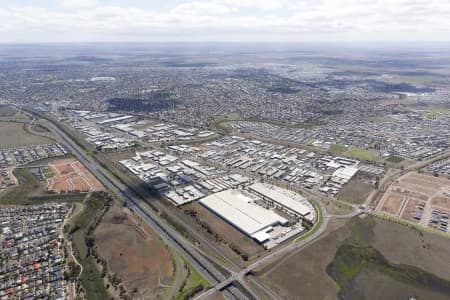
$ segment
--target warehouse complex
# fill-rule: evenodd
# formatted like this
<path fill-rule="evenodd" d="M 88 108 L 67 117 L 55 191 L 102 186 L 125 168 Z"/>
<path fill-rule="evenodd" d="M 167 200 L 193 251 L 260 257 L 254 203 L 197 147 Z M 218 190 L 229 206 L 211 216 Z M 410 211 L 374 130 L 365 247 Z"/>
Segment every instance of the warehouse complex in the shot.
<path fill-rule="evenodd" d="M 316 212 L 312 204 L 299 194 L 273 185 L 260 183 L 255 183 L 242 189 L 229 189 L 210 195 L 198 201 L 204 206 L 221 218 L 249 237 L 264 245 L 266 248 L 270 248 L 300 233 L 304 230 L 301 220 L 307 220 L 312 223 L 316 221 Z"/>
<path fill-rule="evenodd" d="M 266 209 L 254 203 L 254 199 L 239 190 L 230 189 L 206 197 L 200 201 L 200 203 L 231 224 L 247 235 L 262 243 L 270 239 L 269 231 L 272 231 L 274 226 L 282 226 L 287 225 L 288 220 L 275 213 L 274 211 Z"/>
<path fill-rule="evenodd" d="M 310 202 L 305 198 L 299 194 L 276 186 L 267 184 L 260 183 L 256 183 L 248 187 L 250 190 L 261 196 L 264 201 L 267 202 L 288 214 L 289 214 L 295 217 L 299 217 L 304 218 L 310 221 L 315 221 L 315 212 L 314 208 Z"/>

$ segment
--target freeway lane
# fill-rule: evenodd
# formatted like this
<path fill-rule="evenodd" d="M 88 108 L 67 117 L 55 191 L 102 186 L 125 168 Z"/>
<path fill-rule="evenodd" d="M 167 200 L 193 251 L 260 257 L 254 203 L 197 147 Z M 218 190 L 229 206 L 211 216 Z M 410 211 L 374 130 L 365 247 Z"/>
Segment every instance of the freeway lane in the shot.
<path fill-rule="evenodd" d="M 142 204 L 142 200 L 136 196 L 133 192 L 128 190 L 111 175 L 97 166 L 93 159 L 83 152 L 84 151 L 60 129 L 51 123 L 47 122 L 48 127 L 71 151 L 96 177 L 115 193 L 126 201 L 127 205 L 131 208 L 156 231 L 158 235 L 166 241 L 171 247 L 177 251 L 198 271 L 213 285 L 226 280 L 226 279 L 215 267 L 204 258 L 177 232 L 171 227 L 159 218 L 154 212 L 150 210 Z M 223 295 L 228 299 L 243 299 L 242 293 L 234 287 L 223 291 Z"/>
<path fill-rule="evenodd" d="M 244 269 L 239 272 L 233 273 L 232 276 L 223 281 L 216 285 L 211 289 L 207 291 L 195 298 L 197 300 L 205 299 L 216 291 L 220 291 L 226 287 L 234 281 L 244 282 L 243 277 L 250 273 L 257 268 L 262 266 L 274 259 L 276 259 L 294 251 L 317 239 L 317 238 L 321 236 L 327 227 L 328 223 L 331 218 L 351 218 L 363 213 L 367 213 L 371 211 L 367 209 L 363 210 L 357 209 L 349 214 L 343 215 L 329 215 L 326 210 L 323 204 L 319 201 L 315 202 L 318 204 L 323 214 L 323 220 L 318 229 L 312 234 L 308 236 L 301 240 L 279 249 L 268 255 L 258 260 Z M 265 286 L 262 290 L 268 290 Z M 261 283 L 258 284 L 260 287 Z M 265 292 L 269 294 L 269 292 Z"/>
<path fill-rule="evenodd" d="M 283 256 L 297 249 L 302 247 L 318 238 L 325 230 L 328 224 L 329 219 L 333 217 L 327 214 L 325 208 L 322 203 L 318 202 L 318 204 L 323 213 L 323 221 L 319 228 L 312 234 L 301 240 L 297 242 L 293 243 L 288 246 L 281 248 L 266 256 L 258 260 L 244 269 L 239 272 L 232 273 L 232 276 L 221 282 L 217 284 L 211 289 L 207 291 L 195 298 L 197 300 L 208 299 L 206 298 L 214 293 L 214 292 L 222 290 L 228 286 L 234 281 L 243 282 L 243 277 L 255 269 L 267 263 L 272 260 Z M 362 212 L 355 212 L 350 215 L 354 216 Z"/>
<path fill-rule="evenodd" d="M 327 226 L 328 220 L 331 216 L 327 215 L 325 207 L 319 202 L 320 208 L 324 214 L 323 218 L 324 220 L 316 232 L 302 240 L 298 242 L 282 248 L 258 260 L 248 267 L 237 272 L 228 269 L 231 275 L 228 279 L 214 267 L 210 262 L 200 255 L 198 251 L 174 229 L 166 223 L 158 216 L 144 205 L 142 200 L 132 191 L 128 189 L 111 174 L 98 166 L 94 159 L 90 157 L 72 140 L 60 129 L 49 121 L 48 127 L 73 153 L 93 174 L 114 192 L 125 200 L 130 208 L 131 208 L 159 234 L 172 248 L 176 250 L 214 286 L 197 298 L 204 299 L 215 292 L 220 292 L 228 299 L 244 299 L 248 298 L 242 292 L 232 285 L 233 281 L 239 282 L 254 298 L 258 298 L 251 290 L 243 279 L 248 273 L 272 260 L 299 248 L 308 243 L 314 240 L 321 235 Z M 353 216 L 358 213 L 352 213 Z"/>

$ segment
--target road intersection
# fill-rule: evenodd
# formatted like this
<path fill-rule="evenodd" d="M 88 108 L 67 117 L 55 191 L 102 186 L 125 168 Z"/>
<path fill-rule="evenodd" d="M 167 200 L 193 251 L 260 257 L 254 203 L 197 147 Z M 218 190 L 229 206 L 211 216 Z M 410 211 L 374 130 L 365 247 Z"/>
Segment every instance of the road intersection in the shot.
<path fill-rule="evenodd" d="M 280 248 L 257 260 L 250 265 L 238 271 L 235 271 L 223 266 L 228 271 L 231 276 L 226 277 L 214 266 L 205 258 L 200 254 L 196 247 L 182 237 L 179 233 L 145 205 L 142 199 L 118 180 L 110 173 L 99 166 L 97 162 L 89 155 L 61 129 L 50 121 L 47 124 L 48 128 L 54 133 L 61 142 L 71 150 L 72 154 L 78 158 L 92 173 L 112 191 L 126 202 L 128 206 L 155 230 L 171 247 L 177 251 L 198 271 L 211 283 L 212 287 L 203 293 L 196 297 L 196 299 L 205 299 L 216 292 L 220 292 L 227 299 L 249 299 L 244 293 L 233 285 L 233 282 L 239 282 L 249 295 L 255 299 L 259 299 L 258 295 L 253 292 L 244 278 L 255 270 L 271 261 L 302 247 L 307 244 L 317 239 L 325 230 L 330 218 L 350 218 L 366 211 L 354 206 L 355 210 L 345 215 L 329 215 L 323 204 L 319 201 L 316 202 L 319 206 L 322 213 L 322 222 L 317 223 L 318 228 L 313 228 L 311 234 L 307 234 L 304 238 Z"/>

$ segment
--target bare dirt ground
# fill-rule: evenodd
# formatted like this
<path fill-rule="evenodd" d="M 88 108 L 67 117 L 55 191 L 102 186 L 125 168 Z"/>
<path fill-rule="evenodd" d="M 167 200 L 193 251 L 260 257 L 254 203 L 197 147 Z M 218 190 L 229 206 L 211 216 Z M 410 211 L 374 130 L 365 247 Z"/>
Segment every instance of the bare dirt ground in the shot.
<path fill-rule="evenodd" d="M 105 215 L 95 232 L 95 236 L 98 252 L 107 262 L 109 271 L 120 276 L 127 290 L 131 293 L 136 290 L 133 299 L 163 299 L 170 288 L 172 283 L 174 272 L 174 268 L 172 258 L 164 243 L 160 240 L 158 236 L 139 223 L 128 209 L 113 205 Z"/>
<path fill-rule="evenodd" d="M 54 176 L 48 179 L 48 190 L 59 193 L 64 192 L 72 192 L 77 191 L 84 192 L 103 191 L 104 189 L 100 182 L 79 162 L 73 159 L 64 159 L 60 160 L 56 160 L 48 164 L 53 169 Z"/>
<path fill-rule="evenodd" d="M 399 178 L 394 182 L 388 188 L 376 206 L 376 210 L 401 219 L 420 224 L 422 226 L 430 226 L 429 222 L 432 210 L 437 210 L 440 212 L 450 212 L 450 180 L 445 178 L 441 178 L 414 172 L 409 172 Z M 422 218 L 418 220 L 413 219 L 413 212 L 422 211 Z M 424 204 L 422 208 L 418 206 L 421 202 Z"/>
<path fill-rule="evenodd" d="M 387 198 L 383 205 L 381 209 L 384 213 L 385 212 L 396 215 L 399 214 L 401 206 L 403 202 L 406 198 L 402 193 L 392 192 Z"/>
<path fill-rule="evenodd" d="M 450 210 L 450 201 L 448 197 L 442 196 L 437 196 L 432 199 L 432 205 L 444 208 Z"/>
<path fill-rule="evenodd" d="M 418 211 L 419 204 L 425 204 L 425 202 L 417 200 L 414 200 L 414 198 L 409 198 L 409 200 L 406 205 L 401 216 L 401 218 L 414 223 L 419 223 L 419 220 L 415 219 L 412 215 L 414 211 Z"/>

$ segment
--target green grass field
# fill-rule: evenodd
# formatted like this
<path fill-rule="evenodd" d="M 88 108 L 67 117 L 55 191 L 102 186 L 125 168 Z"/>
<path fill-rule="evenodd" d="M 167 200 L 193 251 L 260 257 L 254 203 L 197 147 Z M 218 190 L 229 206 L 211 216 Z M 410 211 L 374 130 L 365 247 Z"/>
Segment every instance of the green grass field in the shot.
<path fill-rule="evenodd" d="M 403 161 L 404 159 L 404 158 L 397 156 L 391 156 L 385 160 L 388 162 L 395 163 L 399 163 Z"/>
<path fill-rule="evenodd" d="M 361 160 L 377 161 L 381 161 L 379 154 L 373 151 L 357 148 L 346 147 L 345 145 L 339 144 L 334 144 L 330 146 L 330 152 L 334 155 L 342 155 Z"/>
<path fill-rule="evenodd" d="M 45 191 L 45 184 L 40 182 L 27 168 L 18 168 L 13 171 L 13 175 L 18 179 L 18 186 L 13 186 L 8 188 L 0 194 L 0 204 L 15 205 L 26 205 L 39 204 L 51 202 L 66 202 L 81 201 L 85 198 L 85 194 L 66 194 L 62 195 L 49 193 Z"/>
<path fill-rule="evenodd" d="M 344 153 L 344 154 L 350 157 L 355 158 L 360 160 L 379 161 L 380 159 L 378 153 L 368 150 L 357 148 L 352 148 L 348 150 Z"/>
<path fill-rule="evenodd" d="M 368 118 L 368 122 L 369 121 L 373 123 L 378 123 L 393 122 L 397 122 L 398 120 L 394 118 L 390 117 L 383 116 L 385 117 L 372 117 Z"/>
<path fill-rule="evenodd" d="M 50 167 L 42 167 L 41 170 L 41 172 L 45 178 L 50 178 L 54 177 L 54 173 Z"/>
<path fill-rule="evenodd" d="M 434 108 L 430 110 L 423 113 L 422 116 L 426 118 L 433 119 L 441 119 L 446 118 L 450 116 L 450 110 L 445 108 Z"/>
<path fill-rule="evenodd" d="M 28 198 L 31 193 L 37 189 L 39 189 L 41 185 L 37 178 L 26 169 L 15 169 L 12 174 L 17 178 L 19 185 L 11 187 L 5 190 L 0 196 L 0 203 L 5 204 L 28 204 L 29 201 Z"/>
<path fill-rule="evenodd" d="M 106 202 L 105 198 L 94 193 L 92 196 L 83 202 L 83 210 L 71 220 L 70 225 L 69 233 L 72 237 L 74 247 L 78 254 L 77 258 L 79 262 L 83 267 L 83 271 L 80 277 L 81 282 L 86 292 L 86 299 L 109 299 L 99 270 L 96 265 L 95 259 L 90 255 L 90 251 L 86 244 L 86 239 L 89 230 L 94 221 L 96 216 L 104 206 Z"/>
<path fill-rule="evenodd" d="M 210 286 L 209 282 L 196 271 L 188 262 L 183 259 L 183 260 L 185 264 L 189 269 L 189 276 L 187 279 L 186 285 L 181 289 L 175 297 L 175 300 L 185 300 L 190 299 L 196 294 L 200 291 L 206 289 Z"/>
<path fill-rule="evenodd" d="M 328 265 L 327 270 L 328 274 L 336 281 L 340 288 L 339 295 L 341 299 L 406 299 L 409 297 L 416 296 L 420 299 L 446 299 L 446 295 L 450 295 L 450 282 L 416 267 L 392 263 L 382 255 L 382 253 L 370 245 L 370 238 L 366 238 L 366 232 L 370 231 L 370 222 L 357 221 L 353 223 L 353 236 L 339 247 L 332 262 Z M 377 288 L 384 286 L 381 290 Z"/>
<path fill-rule="evenodd" d="M 346 151 L 347 151 L 348 148 L 345 146 L 341 144 L 334 144 L 330 146 L 330 150 L 332 153 L 337 155 L 342 154 Z"/>
<path fill-rule="evenodd" d="M 30 119 L 29 115 L 26 114 L 18 110 L 17 109 L 7 105 L 0 105 L 0 121 L 5 121 L 14 120 L 21 121 L 25 121 Z"/>

